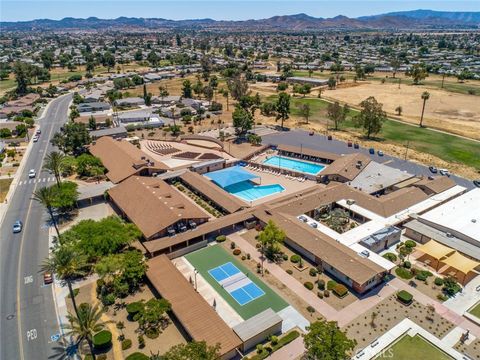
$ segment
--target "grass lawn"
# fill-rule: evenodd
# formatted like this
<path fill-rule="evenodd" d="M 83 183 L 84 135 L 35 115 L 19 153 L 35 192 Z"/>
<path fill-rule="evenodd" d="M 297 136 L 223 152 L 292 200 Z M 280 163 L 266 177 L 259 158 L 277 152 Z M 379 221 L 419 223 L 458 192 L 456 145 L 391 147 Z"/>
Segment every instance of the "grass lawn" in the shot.
<path fill-rule="evenodd" d="M 478 303 L 474 305 L 475 306 L 468 310 L 469 313 L 477 317 L 478 318 L 480 318 L 480 302 L 478 302 Z"/>
<path fill-rule="evenodd" d="M 405 146 L 409 140 L 409 147 L 415 150 L 433 155 L 449 162 L 461 163 L 475 168 L 480 169 L 480 144 L 477 142 L 461 138 L 451 135 L 437 132 L 430 129 L 405 124 L 391 120 L 387 120 L 384 124 L 381 133 L 376 136 L 381 139 L 388 142 Z M 323 99 L 307 98 L 297 98 L 291 98 L 291 115 L 301 117 L 299 108 L 301 104 L 309 104 L 311 110 L 310 121 L 326 122 L 326 110 L 329 103 Z M 346 121 L 342 125 L 342 129 L 353 129 L 353 124 L 352 118 L 358 111 L 351 109 Z M 266 100 L 274 102 L 278 95 L 270 95 Z"/>
<path fill-rule="evenodd" d="M 13 178 L 8 178 L 10 179 L 0 179 L 0 202 L 2 202 L 4 201 L 9 189 L 11 182 L 12 184 Z"/>
<path fill-rule="evenodd" d="M 219 245 L 214 245 L 194 252 L 184 256 L 199 272 L 202 276 L 227 302 L 244 320 L 248 319 L 269 308 L 276 312 L 281 310 L 288 306 L 286 302 L 250 271 L 238 260 Z M 227 262 L 231 262 L 240 270 L 245 274 L 259 287 L 266 293 L 264 295 L 242 306 L 208 273 L 208 271 Z"/>
<path fill-rule="evenodd" d="M 0 91 L 5 92 L 3 91 L 7 91 L 15 87 L 16 85 L 16 83 L 13 77 L 12 78 L 0 81 Z"/>
<path fill-rule="evenodd" d="M 428 359 L 443 360 L 452 360 L 453 358 L 436 347 L 420 336 L 418 335 L 413 337 L 406 335 L 402 338 L 391 347 L 383 352 L 377 359 L 388 358 L 394 360 Z"/>

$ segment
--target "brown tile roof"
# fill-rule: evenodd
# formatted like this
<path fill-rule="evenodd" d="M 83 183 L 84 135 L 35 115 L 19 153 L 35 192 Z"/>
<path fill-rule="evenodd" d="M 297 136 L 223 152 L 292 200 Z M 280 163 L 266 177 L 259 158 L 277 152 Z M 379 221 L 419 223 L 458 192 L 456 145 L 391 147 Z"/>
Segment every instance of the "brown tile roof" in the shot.
<path fill-rule="evenodd" d="M 280 209 L 272 211 L 267 208 L 260 207 L 254 213 L 255 216 L 264 222 L 272 220 L 284 231 L 288 239 L 289 239 L 344 274 L 357 283 L 361 285 L 365 283 L 377 275 L 386 271 L 381 267 L 373 262 L 361 256 L 349 248 L 317 230 L 312 228 L 299 220 L 295 216 L 282 213 Z"/>
<path fill-rule="evenodd" d="M 151 237 L 177 222 L 181 220 L 196 219 L 208 219 L 209 216 L 193 204 L 174 188 L 159 178 L 136 176 L 132 176 L 120 184 L 109 190 L 109 195 L 115 203 L 127 216 L 131 221 L 137 225 L 147 239 Z"/>
<path fill-rule="evenodd" d="M 75 119 L 74 121 L 80 123 L 88 124 L 91 117 L 92 116 L 93 116 L 96 122 L 99 123 L 104 123 L 107 119 L 111 119 L 111 116 L 107 115 L 90 115 L 86 116 L 81 116 Z"/>
<path fill-rule="evenodd" d="M 427 178 L 421 180 L 414 184 L 414 186 L 431 190 L 433 193 L 437 194 L 447 190 L 451 188 L 457 184 L 450 178 L 446 176 L 441 176 L 439 177 L 435 177 L 432 181 Z"/>
<path fill-rule="evenodd" d="M 284 144 L 276 146 L 278 150 L 290 152 L 300 154 L 312 156 L 324 159 L 333 160 L 340 158 L 340 156 L 334 153 L 326 152 L 304 147 L 300 147 L 288 145 L 282 145 Z"/>
<path fill-rule="evenodd" d="M 135 146 L 127 141 L 122 141 L 116 140 L 110 137 L 100 137 L 94 144 L 90 145 L 89 150 L 91 154 L 100 158 L 103 164 L 108 170 L 107 176 L 113 183 L 118 183 L 132 175 L 138 173 L 143 169 L 149 168 L 152 169 L 167 170 L 168 168 L 161 162 L 156 162 Z"/>
<path fill-rule="evenodd" d="M 178 270 L 165 254 L 152 259 L 148 261 L 149 267 L 147 272 L 147 276 L 149 280 L 161 296 L 166 299 L 171 303 L 173 312 L 185 329 L 188 334 L 196 341 L 205 341 L 207 345 L 214 346 L 219 343 L 221 347 L 220 351 L 221 355 L 227 354 L 242 344 L 241 340 L 199 293 L 196 292 L 192 286 Z"/>
<path fill-rule="evenodd" d="M 321 173 L 321 175 L 338 175 L 343 177 L 349 180 L 353 180 L 365 167 L 371 160 L 369 157 L 361 153 L 355 153 L 341 157 L 336 160 L 325 169 Z M 362 166 L 357 167 L 357 163 L 361 160 Z"/>
<path fill-rule="evenodd" d="M 183 174 L 180 177 L 183 181 L 206 196 L 208 198 L 217 204 L 230 213 L 235 212 L 247 206 L 244 202 L 230 194 L 203 176 L 193 172 L 188 171 Z"/>

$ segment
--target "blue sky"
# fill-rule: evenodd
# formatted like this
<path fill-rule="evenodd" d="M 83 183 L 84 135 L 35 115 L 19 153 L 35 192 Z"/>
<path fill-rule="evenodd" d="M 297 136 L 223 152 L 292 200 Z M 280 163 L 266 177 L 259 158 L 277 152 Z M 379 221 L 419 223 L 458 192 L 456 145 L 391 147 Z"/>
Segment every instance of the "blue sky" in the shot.
<path fill-rule="evenodd" d="M 452 11 L 480 11 L 480 0 L 472 1 L 459 1 L 453 0 L 447 1 L 425 0 L 421 1 L 397 0 L 300 0 L 259 1 L 251 0 L 240 1 L 230 0 L 203 1 L 199 0 L 178 0 L 174 1 L 150 0 L 144 1 L 124 0 L 108 1 L 98 0 L 94 1 L 88 0 L 34 0 L 30 1 L 14 0 L 0 0 L 0 21 L 10 21 L 29 20 L 42 18 L 59 19 L 66 17 L 84 18 L 94 16 L 101 18 L 115 18 L 120 16 L 137 17 L 155 17 L 171 19 L 213 18 L 219 20 L 237 20 L 267 18 L 276 15 L 282 15 L 304 13 L 317 17 L 333 17 L 340 14 L 351 17 L 376 14 L 394 11 L 421 9 L 426 9 Z"/>

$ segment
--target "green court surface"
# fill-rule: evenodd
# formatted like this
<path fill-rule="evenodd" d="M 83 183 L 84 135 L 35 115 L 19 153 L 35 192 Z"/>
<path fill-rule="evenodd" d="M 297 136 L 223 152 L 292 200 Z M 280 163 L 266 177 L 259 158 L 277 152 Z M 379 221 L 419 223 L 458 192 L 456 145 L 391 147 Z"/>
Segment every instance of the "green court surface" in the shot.
<path fill-rule="evenodd" d="M 469 313 L 477 317 L 478 318 L 480 318 L 480 301 L 473 306 L 473 307 L 468 310 Z"/>
<path fill-rule="evenodd" d="M 255 275 L 234 256 L 229 254 L 226 250 L 219 245 L 214 245 L 194 252 L 184 256 L 199 272 L 200 274 L 215 290 L 244 320 L 248 319 L 269 308 L 276 312 L 281 310 L 288 306 L 288 303 L 286 302 Z M 208 271 L 229 262 L 232 263 L 260 288 L 266 293 L 262 296 L 242 306 L 208 273 Z"/>
<path fill-rule="evenodd" d="M 381 355 L 376 358 L 377 359 L 405 360 L 418 359 L 453 360 L 453 358 L 426 340 L 422 337 L 418 335 L 412 337 L 408 335 L 405 335 L 391 347 L 383 351 Z"/>

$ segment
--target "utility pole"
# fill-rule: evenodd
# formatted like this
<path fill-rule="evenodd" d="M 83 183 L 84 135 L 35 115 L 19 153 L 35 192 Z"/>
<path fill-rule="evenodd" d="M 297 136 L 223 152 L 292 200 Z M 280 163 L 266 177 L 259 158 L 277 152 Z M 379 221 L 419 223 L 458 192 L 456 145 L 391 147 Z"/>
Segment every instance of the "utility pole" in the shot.
<path fill-rule="evenodd" d="M 409 148 L 409 141 L 407 141 L 406 148 L 405 156 L 404 158 L 405 162 L 407 160 L 407 156 Z"/>

